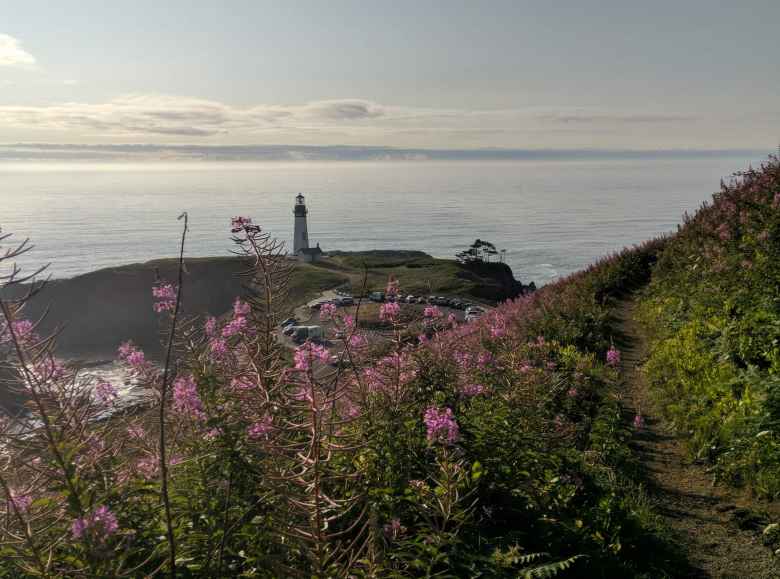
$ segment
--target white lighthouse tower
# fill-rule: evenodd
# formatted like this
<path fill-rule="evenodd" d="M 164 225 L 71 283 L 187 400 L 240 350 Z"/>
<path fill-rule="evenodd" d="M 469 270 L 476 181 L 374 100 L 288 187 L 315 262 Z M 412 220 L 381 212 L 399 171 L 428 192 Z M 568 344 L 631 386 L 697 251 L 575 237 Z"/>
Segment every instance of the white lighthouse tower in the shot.
<path fill-rule="evenodd" d="M 301 194 L 296 195 L 296 201 L 293 212 L 294 216 L 294 231 L 293 254 L 305 262 L 310 262 L 317 261 L 323 254 L 318 242 L 316 247 L 310 248 L 309 243 L 307 220 L 308 211 L 305 204 L 305 197 Z"/>
<path fill-rule="evenodd" d="M 309 248 L 309 244 L 307 222 L 307 215 L 308 211 L 305 204 L 305 197 L 301 194 L 297 194 L 296 201 L 293 212 L 294 214 L 294 237 L 293 250 L 294 254 L 298 255 L 300 251 Z"/>

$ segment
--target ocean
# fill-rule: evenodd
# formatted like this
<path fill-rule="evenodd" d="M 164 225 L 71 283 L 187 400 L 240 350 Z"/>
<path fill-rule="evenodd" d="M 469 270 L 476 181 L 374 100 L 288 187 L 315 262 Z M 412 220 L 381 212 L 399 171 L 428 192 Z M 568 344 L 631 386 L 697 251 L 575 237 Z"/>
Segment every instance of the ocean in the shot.
<path fill-rule="evenodd" d="M 180 233 L 179 215 L 186 210 L 191 221 L 186 256 L 227 255 L 230 249 L 229 226 L 232 215 L 251 216 L 255 222 L 289 244 L 292 237 L 294 196 L 303 192 L 309 211 L 309 235 L 312 243 L 319 242 L 323 250 L 419 249 L 438 257 L 451 257 L 478 237 L 506 250 L 506 259 L 518 279 L 540 285 L 580 269 L 601 256 L 675 229 L 685 211 L 692 212 L 719 188 L 719 180 L 762 160 L 737 155 L 697 158 L 484 161 L 280 162 L 70 163 L 0 163 L 0 228 L 18 238 L 30 237 L 36 248 L 20 262 L 28 267 L 50 262 L 53 277 L 70 277 L 96 269 L 176 255 Z"/>

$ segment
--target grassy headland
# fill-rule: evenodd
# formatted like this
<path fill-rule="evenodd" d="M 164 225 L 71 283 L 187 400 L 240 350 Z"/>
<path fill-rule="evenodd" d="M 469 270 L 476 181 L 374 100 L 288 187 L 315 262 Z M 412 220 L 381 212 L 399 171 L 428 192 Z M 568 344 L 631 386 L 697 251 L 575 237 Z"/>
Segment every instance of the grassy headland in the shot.
<path fill-rule="evenodd" d="M 300 283 L 305 287 L 328 272 L 340 277 L 344 286 L 357 294 L 361 291 L 365 275 L 367 291 L 383 290 L 390 276 L 397 278 L 402 292 L 417 295 L 442 294 L 496 303 L 519 295 L 524 286 L 514 279 L 512 271 L 507 265 L 499 263 L 487 263 L 464 265 L 454 260 L 434 258 L 421 251 L 376 250 L 357 252 L 331 252 L 328 257 L 312 264 L 301 264 L 296 275 L 300 277 Z"/>
<path fill-rule="evenodd" d="M 152 309 L 151 288 L 157 277 L 172 280 L 176 275 L 176 259 L 162 259 L 108 268 L 71 278 L 51 281 L 45 292 L 27 304 L 26 317 L 37 319 L 48 311 L 40 329 L 44 334 L 62 326 L 59 342 L 59 354 L 71 358 L 97 359 L 113 358 L 120 341 L 131 339 L 154 357 L 161 353 L 158 331 L 158 321 Z M 420 251 L 369 251 L 365 252 L 338 252 L 315 263 L 296 262 L 289 284 L 289 310 L 316 297 L 323 291 L 340 287 L 358 293 L 363 286 L 364 271 L 369 291 L 384 289 L 390 275 L 396 276 L 404 292 L 425 295 L 432 293 L 466 297 L 493 303 L 518 295 L 521 287 L 507 265 L 495 263 L 466 267 L 452 260 L 436 259 Z M 183 306 L 186 313 L 218 316 L 230 310 L 234 299 L 244 294 L 243 279 L 237 275 L 249 265 L 239 257 L 185 258 L 186 267 Z"/>

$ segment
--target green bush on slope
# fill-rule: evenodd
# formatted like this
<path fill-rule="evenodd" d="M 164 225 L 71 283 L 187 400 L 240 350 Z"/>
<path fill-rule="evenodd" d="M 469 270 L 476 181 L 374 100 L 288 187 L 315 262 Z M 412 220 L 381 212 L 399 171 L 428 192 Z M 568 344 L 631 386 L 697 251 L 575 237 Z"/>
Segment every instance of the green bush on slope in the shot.
<path fill-rule="evenodd" d="M 663 410 L 679 430 L 690 433 L 691 453 L 712 462 L 721 478 L 737 485 L 746 485 L 762 496 L 777 497 L 780 493 L 780 384 L 777 377 L 780 372 L 780 163 L 775 157 L 760 168 L 739 174 L 692 217 L 686 217 L 685 223 L 662 251 L 641 305 L 641 316 L 652 342 L 646 373 Z"/>

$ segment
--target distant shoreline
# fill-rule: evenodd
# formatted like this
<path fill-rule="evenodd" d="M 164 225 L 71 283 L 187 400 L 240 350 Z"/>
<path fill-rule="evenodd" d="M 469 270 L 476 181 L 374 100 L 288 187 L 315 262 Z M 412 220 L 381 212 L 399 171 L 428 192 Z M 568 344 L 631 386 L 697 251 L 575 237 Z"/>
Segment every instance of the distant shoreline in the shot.
<path fill-rule="evenodd" d="M 138 162 L 149 163 L 240 162 L 403 162 L 458 161 L 531 161 L 594 160 L 683 159 L 731 157 L 765 158 L 774 149 L 588 149 L 510 149 L 500 148 L 444 149 L 408 148 L 339 145 L 333 146 L 281 145 L 155 145 L 148 144 L 97 145 L 44 143 L 0 143 L 0 166 L 7 163 L 63 162 L 112 163 L 122 164 Z"/>

